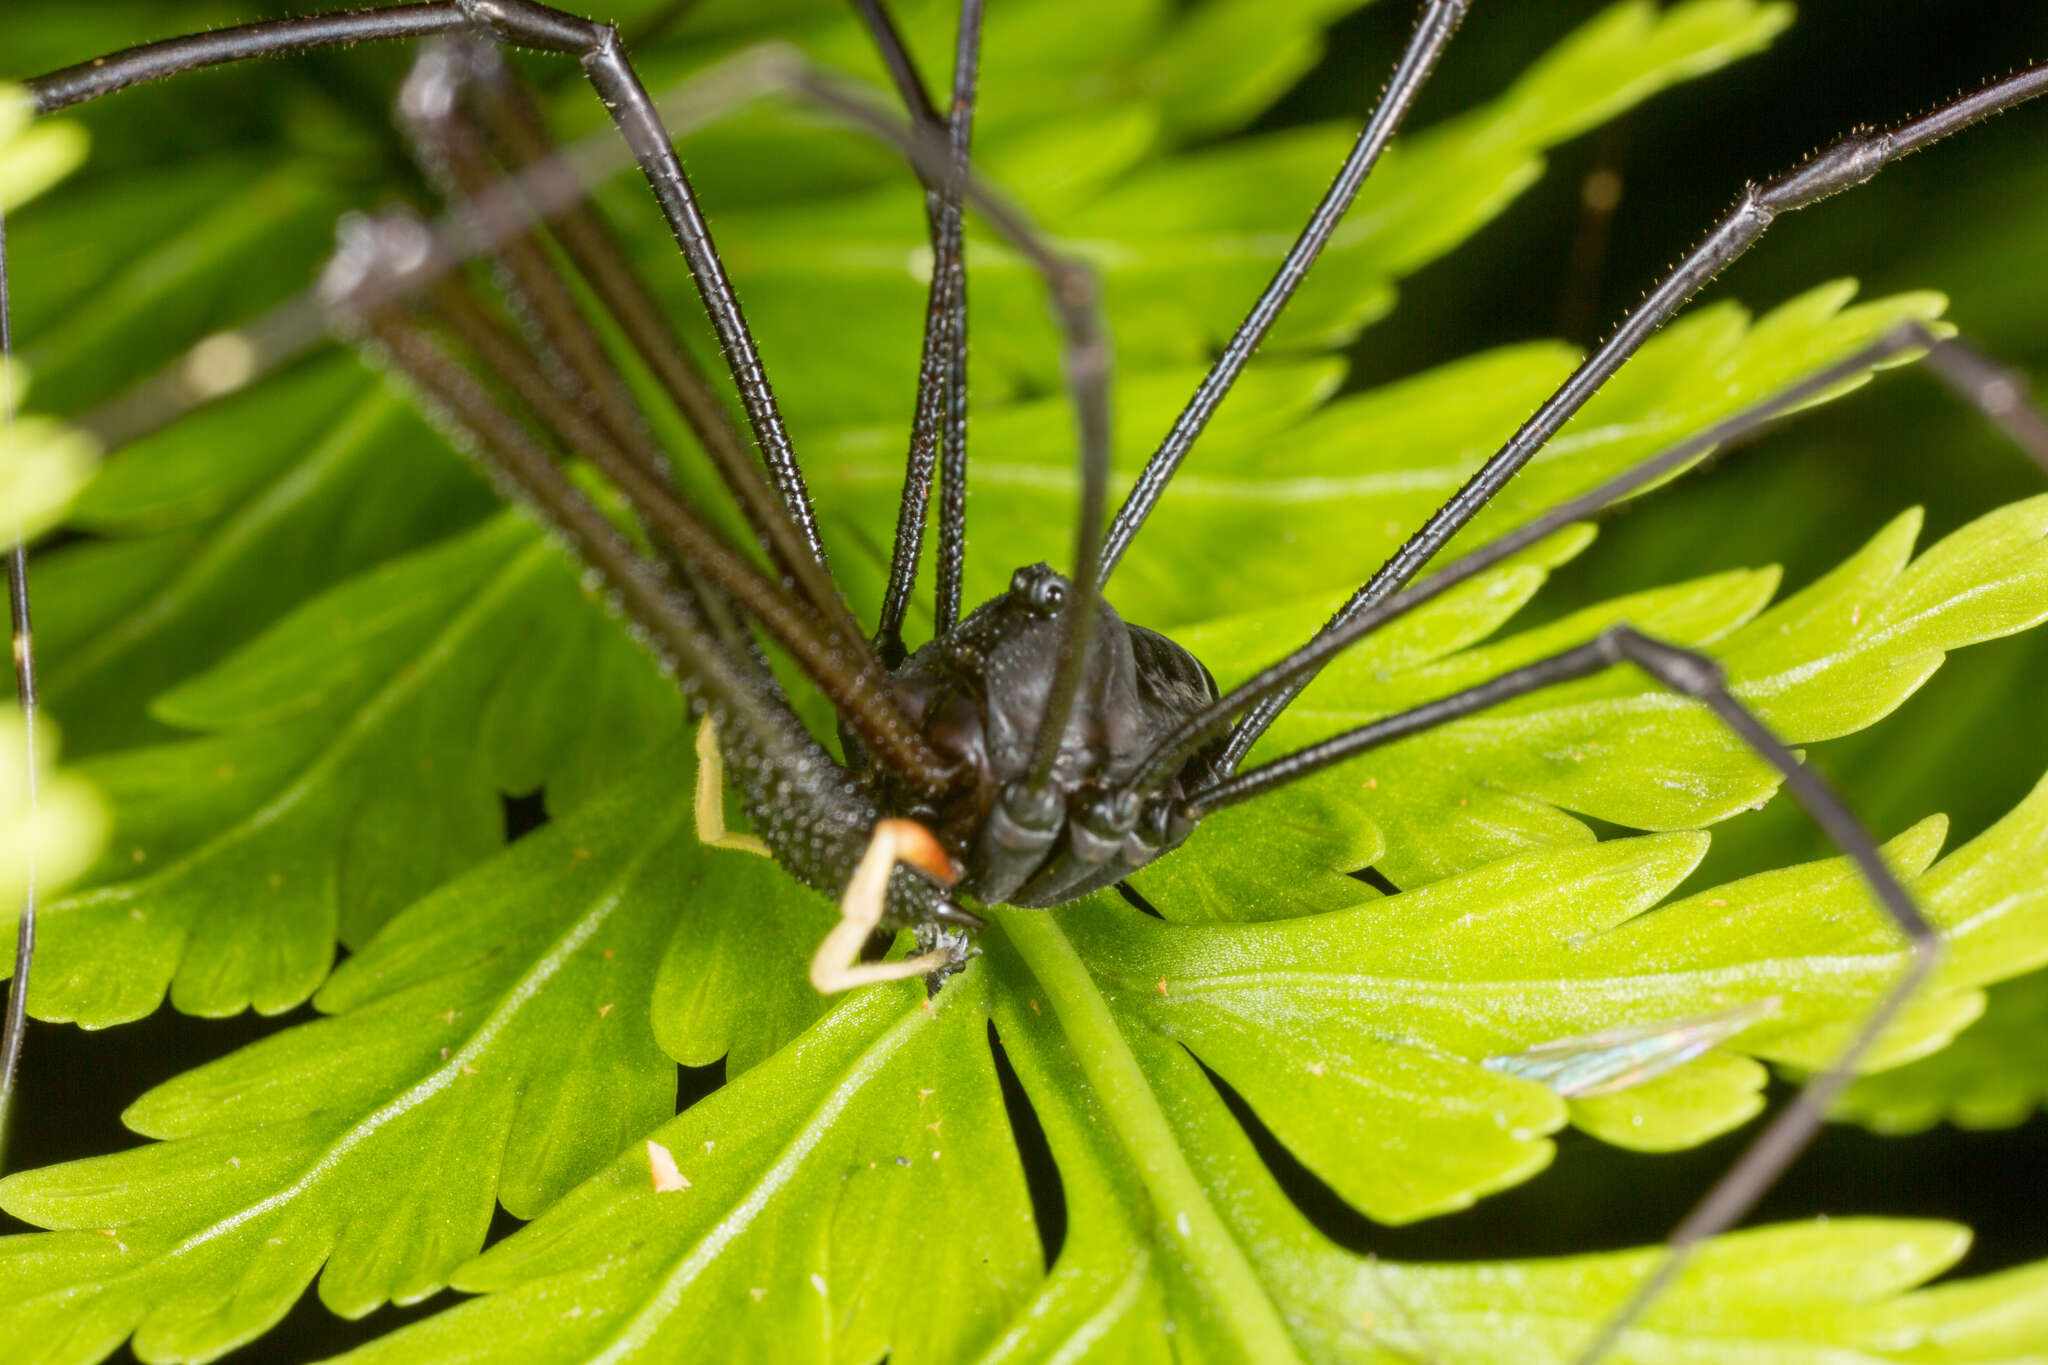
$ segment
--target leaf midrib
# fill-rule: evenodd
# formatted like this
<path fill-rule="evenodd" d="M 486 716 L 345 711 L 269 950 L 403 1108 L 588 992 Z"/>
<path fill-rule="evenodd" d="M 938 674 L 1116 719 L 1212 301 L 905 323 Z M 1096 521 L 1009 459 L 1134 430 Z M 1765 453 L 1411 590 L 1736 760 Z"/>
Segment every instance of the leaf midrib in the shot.
<path fill-rule="evenodd" d="M 1189 1165 L 1179 1140 L 1085 962 L 1049 912 L 990 907 L 992 916 L 1045 989 L 1052 1011 L 1065 1032 L 1119 1145 L 1128 1154 L 1146 1189 L 1155 1214 L 1154 1237 L 1165 1239 L 1169 1226 L 1179 1235 L 1192 1276 L 1206 1283 L 1219 1321 L 1235 1340 L 1241 1358 L 1269 1363 L 1301 1360 L 1266 1288 Z"/>

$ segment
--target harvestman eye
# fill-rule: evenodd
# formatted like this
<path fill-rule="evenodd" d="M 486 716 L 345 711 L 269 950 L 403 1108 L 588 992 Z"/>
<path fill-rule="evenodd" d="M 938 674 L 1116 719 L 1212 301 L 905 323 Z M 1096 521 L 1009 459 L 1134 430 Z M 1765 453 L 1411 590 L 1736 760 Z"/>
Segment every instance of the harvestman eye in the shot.
<path fill-rule="evenodd" d="M 857 0 L 908 121 L 789 51 L 763 51 L 737 69 L 745 97 L 771 90 L 813 103 L 901 151 L 924 182 L 934 268 L 885 603 L 871 631 L 855 619 L 835 580 L 797 452 L 739 297 L 667 130 L 613 28 L 527 0 L 458 0 L 273 21 L 135 48 L 27 82 L 41 114 L 202 67 L 380 39 L 430 40 L 406 84 L 400 117 L 418 162 L 455 208 L 438 226 L 403 213 L 355 221 L 319 295 L 241 337 L 239 374 L 272 369 L 321 330 L 362 346 L 454 428 L 499 487 L 544 519 L 679 684 L 701 726 L 698 830 L 720 857 L 764 850 L 793 876 L 839 901 L 842 918 L 813 958 L 811 980 L 825 992 L 917 975 L 937 991 L 974 956 L 980 905 L 1061 906 L 1172 854 L 1204 818 L 1379 746 L 1624 663 L 1707 708 L 1769 765 L 1861 873 L 1911 950 L 1909 968 L 1864 1020 L 1838 1061 L 1783 1110 L 1671 1240 L 1668 1261 L 1586 1347 L 1582 1360 L 1601 1359 L 1702 1240 L 1734 1224 L 1811 1135 L 1829 1101 L 1932 968 L 1940 941 L 1845 803 L 1730 692 L 1712 660 L 1625 626 L 1457 693 L 1249 768 L 1250 749 L 1325 665 L 1349 646 L 1566 525 L 1588 518 L 1884 362 L 1919 356 L 2048 469 L 2048 430 L 2005 373 L 1963 345 L 1909 325 L 1422 578 L 1422 570 L 1684 302 L 1754 243 L 1775 218 L 1867 180 L 1892 160 L 2048 90 L 2048 65 L 2026 69 L 1884 132 L 1854 132 L 1787 173 L 1758 182 L 1526 422 L 1311 639 L 1224 693 L 1192 652 L 1118 614 L 1105 597 L 1111 577 L 1371 173 L 1470 8 L 1466 0 L 1430 0 L 1330 189 L 1111 518 L 1108 514 L 1110 353 L 1095 280 L 975 172 L 970 155 L 983 21 L 981 0 L 961 4 L 950 91 L 934 99 L 879 0 Z M 962 218 L 971 207 L 1041 276 L 1056 320 L 1079 436 L 1080 509 L 1064 576 L 1042 565 L 1016 570 L 1008 594 L 965 610 L 968 313 Z M 500 57 L 499 47 L 525 47 L 574 59 L 609 113 L 681 250 L 745 412 L 742 432 L 581 194 L 582 179 Z M 1714 1020 L 1565 1040 L 1488 1064 L 1514 1075 L 1572 1070 L 1588 1094 L 1722 1037 Z M 742 544 L 682 490 L 606 337 L 620 336 L 715 467 L 755 542 Z M 764 640 L 784 652 L 831 703 L 846 741 L 842 764 L 803 727 L 762 654 Z M 903 634 L 932 500 L 938 501 L 932 638 L 911 650 Z M 620 531 L 565 469 L 573 455 L 601 472 L 637 523 L 638 540 Z M 7 1027 L 4 1077 L 19 1050 L 34 924 L 31 907 Z M 20 551 L 10 571 L 22 695 L 33 698 Z M 876 932 L 908 929 L 917 942 L 911 957 L 880 961 L 867 951 Z M 723 828 L 721 766 L 755 832 L 736 836 Z M 504 294 L 488 294 L 460 266 L 488 254 Z M 203 397 L 156 389 L 158 423 Z"/>

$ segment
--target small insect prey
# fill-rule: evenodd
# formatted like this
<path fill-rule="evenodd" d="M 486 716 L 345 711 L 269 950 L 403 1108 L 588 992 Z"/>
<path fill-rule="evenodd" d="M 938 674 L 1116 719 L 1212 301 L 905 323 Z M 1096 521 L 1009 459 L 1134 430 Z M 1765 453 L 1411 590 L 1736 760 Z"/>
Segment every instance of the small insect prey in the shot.
<path fill-rule="evenodd" d="M 950 98 L 931 98 L 880 0 L 856 0 L 909 116 L 907 123 L 790 51 L 764 50 L 727 65 L 700 104 L 724 106 L 771 91 L 813 103 L 902 151 L 924 182 L 933 264 L 919 384 L 886 594 L 873 632 L 858 624 L 833 580 L 802 470 L 747 320 L 670 136 L 614 29 L 528 0 L 441 0 L 254 24 L 135 48 L 27 82 L 37 112 L 51 113 L 145 81 L 256 57 L 383 39 L 434 39 L 407 80 L 399 112 L 418 159 L 456 207 L 438 226 L 400 212 L 350 221 L 315 296 L 237 333 L 235 378 L 250 380 L 329 331 L 353 340 L 408 383 L 504 490 L 551 526 L 705 718 L 699 828 L 728 847 L 713 759 L 729 774 L 758 841 L 788 872 L 841 901 L 843 920 L 818 950 L 811 976 L 822 991 L 919 974 L 936 988 L 971 956 L 977 905 L 1055 906 L 1111 884 L 1178 847 L 1205 817 L 1378 746 L 1624 663 L 1706 706 L 1765 761 L 1860 871 L 1912 949 L 1907 970 L 1864 1021 L 1838 1063 L 1785 1108 L 1671 1241 L 1672 1255 L 1586 1350 L 1592 1361 L 1669 1281 L 1690 1247 L 1736 1221 L 1811 1134 L 1828 1102 L 1933 966 L 1939 940 L 1842 800 L 1729 692 L 1712 660 L 1623 626 L 1454 694 L 1247 768 L 1250 749 L 1325 664 L 1355 642 L 1569 524 L 1592 516 L 1885 362 L 1919 355 L 2048 468 L 2048 429 L 2005 374 L 1965 347 L 1911 324 L 1421 579 L 1421 571 L 1683 303 L 1756 241 L 1775 218 L 1867 180 L 1890 161 L 2048 90 L 2048 64 L 2020 71 L 1887 131 L 1855 131 L 1786 174 L 1748 186 L 1725 218 L 1313 638 L 1225 693 L 1191 652 L 1111 609 L 1103 589 L 1190 451 L 1334 232 L 1463 20 L 1469 0 L 1428 0 L 1385 88 L 1323 199 L 1114 515 L 1109 518 L 1109 354 L 1094 279 L 978 177 L 970 162 L 982 0 L 962 0 Z M 964 614 L 967 304 L 961 221 L 970 206 L 1045 279 L 1079 431 L 1080 507 L 1066 573 L 1040 563 L 1017 570 L 1006 592 Z M 582 193 L 587 163 L 556 147 L 499 48 L 530 48 L 575 58 L 654 193 L 711 321 L 747 424 L 740 430 Z M 741 545 L 681 490 L 603 335 L 620 336 L 703 447 L 757 544 Z M 1638 1066 L 1637 1050 L 1682 1052 L 1689 1042 L 1614 1034 L 1499 1063 L 1509 1070 L 1595 1061 L 1596 1085 Z M 218 392 L 187 365 L 100 420 L 102 433 L 129 437 Z M 768 665 L 764 643 L 784 652 L 835 708 L 844 764 L 805 730 Z M 902 633 L 937 490 L 935 635 L 912 651 Z M 565 468 L 572 457 L 597 469 L 637 524 L 637 538 L 614 524 Z M 913 929 L 917 953 L 903 962 L 862 961 L 878 930 Z M 467 262 L 487 256 L 505 297 L 480 289 Z"/>

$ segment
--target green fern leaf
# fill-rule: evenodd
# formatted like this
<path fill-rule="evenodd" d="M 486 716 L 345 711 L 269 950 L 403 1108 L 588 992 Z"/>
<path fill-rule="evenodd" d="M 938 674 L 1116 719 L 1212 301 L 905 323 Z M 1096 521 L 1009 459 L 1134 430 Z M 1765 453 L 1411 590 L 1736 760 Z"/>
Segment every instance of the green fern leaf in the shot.
<path fill-rule="evenodd" d="M 360 945 L 400 906 L 493 851 L 503 839 L 498 792 L 547 785 L 562 811 L 682 722 L 665 683 L 600 615 L 589 610 L 556 552 L 525 519 L 506 513 L 465 537 L 375 571 L 309 604 L 218 669 L 162 697 L 157 714 L 208 737 L 101 758 L 83 769 L 112 796 L 118 814 L 109 853 L 85 889 L 51 905 L 30 1005 L 39 1015 L 104 1025 L 148 1014 L 165 995 L 190 1013 L 279 1012 L 306 999 L 327 974 L 335 939 Z M 574 666 L 512 670 L 506 664 L 521 649 Z M 576 714 L 576 724 L 533 729 L 531 716 Z"/>

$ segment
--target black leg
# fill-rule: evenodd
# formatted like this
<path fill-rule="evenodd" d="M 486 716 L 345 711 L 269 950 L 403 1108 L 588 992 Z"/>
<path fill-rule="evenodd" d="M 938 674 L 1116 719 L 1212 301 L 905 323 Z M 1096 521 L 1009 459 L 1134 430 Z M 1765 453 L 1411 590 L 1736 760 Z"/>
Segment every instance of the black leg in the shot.
<path fill-rule="evenodd" d="M 0 1025 L 0 1170 L 4 1170 L 15 1086 L 27 1024 L 27 995 L 37 936 L 37 886 L 33 847 L 26 847 L 25 889 L 17 923 L 13 979 L 10 985 L 4 1025 Z M 25 547 L 17 527 L 2 532 L 13 539 L 6 556 L 14 673 L 24 729 L 24 773 L 28 805 L 34 808 L 38 781 L 36 744 L 37 696 Z M 4 211 L 0 209 L 0 427 L 11 434 L 16 418 L 16 374 L 14 370 Z"/>
<path fill-rule="evenodd" d="M 1838 848 L 1854 863 L 1878 901 L 1908 941 L 1911 953 L 1903 973 L 1866 1017 L 1834 1065 L 1808 1082 L 1668 1238 L 1666 1258 L 1601 1328 L 1580 1358 L 1593 1363 L 1610 1351 L 1620 1335 L 1667 1287 L 1699 1243 L 1733 1227 L 1807 1145 L 1862 1057 L 1906 1005 L 1937 963 L 1941 939 L 1885 864 L 1873 838 L 1835 792 L 1727 690 L 1719 666 L 1708 657 L 1659 642 L 1624 626 L 1611 629 L 1588 643 L 1518 669 L 1450 697 L 1377 721 L 1198 791 L 1188 797 L 1188 814 L 1196 817 L 1291 782 L 1354 755 L 1554 685 L 1630 662 L 1669 688 L 1702 702 L 1757 754 L 1779 771 L 1798 801 Z"/>
<path fill-rule="evenodd" d="M 1749 437 L 1879 365 L 1913 351 L 1925 351 L 1929 370 L 1961 397 L 1975 404 L 2048 474 L 2048 418 L 2028 403 L 2023 379 L 1961 341 L 1939 338 L 1918 322 L 1903 324 L 1882 338 L 1763 401 L 1734 414 L 1469 553 L 1423 581 L 1384 598 L 1336 626 L 1324 630 L 1298 650 L 1251 676 L 1162 739 L 1127 785 L 1134 790 L 1146 790 L 1180 768 L 1190 756 L 1224 734 L 1232 718 L 1310 678 L 1333 657 L 1370 634 L 1573 523 L 1598 515 L 1631 495 L 1678 474 L 1714 453 Z"/>
<path fill-rule="evenodd" d="M 543 355 L 547 384 L 602 425 L 609 440 L 629 452 L 645 474 L 667 482 L 673 477 L 665 456 L 656 446 L 628 388 L 543 246 L 537 214 L 531 226 L 507 236 L 492 252 L 500 288 L 505 289 L 531 340 Z M 498 186 L 502 179 L 465 107 L 476 65 L 498 55 L 486 44 L 443 40 L 429 45 L 407 75 L 398 102 L 400 120 L 418 162 L 450 203 L 469 205 Z M 435 284 L 452 287 L 462 276 L 452 273 Z"/>
<path fill-rule="evenodd" d="M 830 699 L 846 723 L 881 763 L 916 789 L 933 796 L 945 791 L 951 771 L 909 724 L 884 684 L 879 665 L 860 637 L 837 636 L 801 601 L 763 573 L 609 430 L 600 414 L 587 410 L 572 391 L 552 382 L 519 338 L 493 319 L 460 275 L 449 273 L 432 285 L 425 305 L 552 436 L 563 453 L 587 457 L 621 492 L 672 567 L 671 581 L 698 575 L 765 629 Z M 522 423 L 446 354 L 410 328 L 403 333 L 403 348 L 372 328 L 420 391 L 475 436 L 488 464 L 518 468 L 532 442 Z M 405 253 L 408 239 L 426 237 L 430 229 L 414 220 L 395 217 L 358 229 L 356 249 L 368 258 L 352 268 L 375 273 L 379 253 Z M 344 294 L 338 301 L 341 326 L 352 331 L 380 313 L 353 313 Z M 630 595 L 625 610 L 643 627 L 660 639 L 662 622 L 643 616 Z M 531 478 L 519 477 L 516 491 L 531 499 L 537 487 Z M 608 579 L 616 576 L 616 565 L 593 563 Z"/>
<path fill-rule="evenodd" d="M 138 47 L 26 82 L 39 113 L 48 113 L 142 82 L 247 59 L 366 41 L 480 32 L 507 44 L 574 56 L 606 107 L 653 190 L 686 261 L 717 334 L 769 474 L 814 558 L 824 564 L 824 551 L 806 489 L 756 346 L 685 174 L 651 100 L 631 66 L 613 26 L 574 17 L 529 0 L 460 0 L 271 21 Z"/>
<path fill-rule="evenodd" d="M 643 641 L 698 706 L 712 715 L 757 829 L 785 868 L 814 888 L 836 895 L 870 844 L 880 812 L 814 739 L 787 705 L 773 679 L 748 653 L 731 649 L 695 605 L 696 594 L 682 592 L 629 542 L 517 421 L 503 411 L 431 336 L 387 306 L 360 318 L 364 338 L 433 403 L 471 433 L 480 463 L 508 493 L 534 509 L 566 543 L 577 560 L 604 576 L 619 610 L 643 633 Z M 930 880 L 900 870 L 890 880 L 889 909 L 913 922 L 958 919 L 961 915 Z"/>
<path fill-rule="evenodd" d="M 1074 608 L 1065 614 L 1061 670 L 1045 712 L 1043 768 L 1049 768 L 1082 674 L 1097 599 L 1093 583 L 1107 479 L 1109 430 L 1108 343 L 1101 330 L 1097 286 L 1091 271 L 1055 252 L 1023 214 L 988 190 L 935 128 L 904 127 L 794 54 L 774 52 L 757 57 L 735 85 L 713 97 L 721 104 L 780 89 L 844 116 L 905 152 L 922 177 L 971 203 L 1043 275 L 1067 341 L 1064 359 L 1079 415 L 1084 489 Z M 577 55 L 654 190 L 693 270 L 771 469 L 808 545 L 822 553 L 794 462 L 777 463 L 779 420 L 740 314 L 659 117 L 624 58 L 613 31 L 524 0 L 463 0 L 463 11 L 497 40 Z M 527 230 L 535 214 L 559 213 L 562 205 L 530 201 L 530 185 L 500 185 L 437 234 L 426 234 L 405 262 L 380 261 L 337 290 L 331 278 L 318 308 L 291 304 L 230 338 L 256 358 L 252 372 L 319 336 L 330 310 L 360 317 L 397 303 L 475 254 Z M 44 112 L 141 80 L 244 58 L 380 36 L 408 36 L 461 28 L 440 6 L 414 6 L 395 22 L 390 11 L 363 11 L 306 21 L 303 32 L 287 20 L 131 50 L 29 83 Z M 151 385 L 137 408 L 190 406 L 189 385 L 177 374 Z M 913 759 L 922 742 L 901 734 L 886 747 L 900 759 Z M 935 780 L 930 768 L 914 761 L 905 771 L 920 788 Z"/>
<path fill-rule="evenodd" d="M 1312 268 L 1406 115 L 1465 14 L 1470 0 L 1428 0 L 1392 77 L 1336 177 L 1276 272 L 1137 478 L 1111 528 L 1103 552 L 1103 578 L 1113 572 L 1188 453 Z"/>
<path fill-rule="evenodd" d="M 2048 91 L 2048 62 L 1988 83 L 1977 91 L 1884 131 L 1854 131 L 1788 173 L 1745 189 L 1734 208 L 1647 297 L 1511 438 L 1365 583 L 1322 629 L 1332 631 L 1406 585 L 1545 443 L 1690 298 L 1751 246 L 1778 215 L 1796 210 L 1867 181 L 1890 162 Z M 1240 723 L 1225 754 L 1226 763 L 1237 764 L 1310 677 L 1310 672 L 1259 702 Z"/>
<path fill-rule="evenodd" d="M 1064 378 L 1076 407 L 1082 484 L 1071 589 L 1063 612 L 1058 665 L 1038 727 L 1033 760 L 1023 790 L 1042 798 L 1085 671 L 1099 602 L 1100 562 L 1110 451 L 1110 344 L 1102 323 L 1098 282 L 1087 267 L 1056 252 L 1021 211 L 992 192 L 959 158 L 944 135 L 923 124 L 902 125 L 861 95 L 795 53 L 771 53 L 758 73 L 763 82 L 840 115 L 902 150 L 920 175 L 956 190 L 1046 279 L 1050 304 L 1062 330 Z"/>
<path fill-rule="evenodd" d="M 585 454 L 619 487 L 680 581 L 700 577 L 760 624 L 795 657 L 880 762 L 927 796 L 945 790 L 948 769 L 908 724 L 880 676 L 880 666 L 828 582 L 826 610 L 764 577 L 720 532 L 673 492 L 672 473 L 630 391 L 532 227 L 508 235 L 495 252 L 500 278 L 528 325 L 538 356 L 493 320 L 460 271 L 442 275 L 429 286 L 428 298 L 467 348 L 537 416 L 565 454 Z M 408 77 L 399 102 L 403 122 L 425 167 L 457 202 L 472 202 L 501 187 L 500 173 L 464 108 L 480 63 L 503 72 L 494 47 L 443 40 L 424 53 Z M 518 121 L 509 75 L 504 75 L 501 95 L 508 123 Z M 594 216 L 580 203 L 563 212 L 586 216 L 589 231 L 601 233 Z M 822 579 L 815 562 L 802 555 L 797 562 Z M 792 531 L 779 506 L 770 515 Z M 438 401 L 460 413 L 459 406 L 443 393 Z"/>
<path fill-rule="evenodd" d="M 959 618 L 964 551 L 966 300 L 962 202 L 957 188 L 927 179 L 927 208 L 933 263 L 913 423 L 886 593 L 876 633 L 877 647 L 891 665 L 904 655 L 902 626 L 921 554 L 932 483 L 943 447 L 936 624 L 941 632 Z M 964 171 L 970 143 L 982 16 L 981 0 L 964 0 L 959 13 L 952 100 L 945 126 L 957 173 Z M 940 122 L 900 34 L 880 0 L 855 0 L 915 124 L 930 129 Z"/>
<path fill-rule="evenodd" d="M 968 308 L 964 245 L 955 240 L 945 261 L 951 281 L 952 320 L 949 330 L 939 483 L 938 551 L 935 580 L 935 628 L 941 631 L 951 627 L 961 616 L 965 566 L 968 390 Z M 983 11 L 982 0 L 962 0 L 957 38 L 952 105 L 956 154 L 964 163 L 976 96 Z"/>
<path fill-rule="evenodd" d="M 899 709 L 878 684 L 865 642 L 826 579 L 815 521 L 749 333 L 665 131 L 610 27 L 580 20 L 526 0 L 462 0 L 462 4 L 402 7 L 263 24 L 139 48 L 28 83 L 42 112 L 135 83 L 219 63 L 369 38 L 481 30 L 498 41 L 577 55 L 660 201 L 718 331 L 767 463 L 811 563 L 793 576 L 823 589 L 809 605 L 828 624 L 818 631 L 743 562 L 720 556 L 698 566 L 762 622 L 798 656 L 829 694 L 844 692 L 853 705 L 848 718 L 882 760 L 922 791 L 943 785 L 945 768 L 904 722 Z M 479 200 L 476 215 L 532 305 L 531 314 L 614 438 L 605 449 L 635 451 L 644 484 L 661 457 L 636 439 L 638 423 L 596 340 L 529 232 L 536 206 L 522 201 L 523 185 L 494 183 L 470 129 L 435 109 L 456 94 L 450 82 L 428 80 L 413 89 L 412 112 L 434 157 L 458 190 Z M 440 242 L 423 268 L 360 271 L 350 299 L 325 301 L 360 316 L 375 310 L 379 288 L 393 295 L 453 268 L 464 256 Z M 672 544 L 711 545 L 671 496 L 661 507 Z M 608 471 L 617 481 L 629 477 L 616 464 Z M 304 324 L 292 318 L 287 331 L 304 333 Z"/>
<path fill-rule="evenodd" d="M 499 50 L 484 44 L 471 49 L 472 93 L 499 154 L 535 208 L 554 208 L 546 217 L 556 239 L 705 450 L 773 562 L 836 630 L 852 639 L 859 631 L 842 599 L 802 539 L 775 490 L 767 483 L 723 404 L 608 229 L 589 204 L 571 158 L 551 139 L 536 107 L 510 73 Z"/>
<path fill-rule="evenodd" d="M 718 334 L 769 473 L 813 561 L 824 563 L 814 515 L 746 323 L 654 106 L 627 63 L 611 26 L 582 21 L 528 0 L 459 0 L 256 24 L 139 47 L 27 82 L 39 112 L 51 112 L 137 83 L 240 60 L 384 38 L 410 38 L 481 30 L 501 42 L 576 55 L 661 204 Z M 1045 278 L 1066 342 L 1065 368 L 1081 414 L 1084 484 L 1107 487 L 1108 357 L 1092 272 L 1053 251 L 1025 216 L 991 192 L 937 129 L 904 128 L 793 53 L 779 51 L 726 71 L 701 101 L 716 110 L 775 90 L 843 115 L 904 153 L 925 181 L 972 204 Z M 88 428 L 117 446 L 274 368 L 323 337 L 325 309 L 298 299 L 237 331 L 212 338 L 170 369 L 86 419 Z M 524 228 L 534 214 L 559 215 L 579 197 L 585 178 L 610 166 L 608 157 L 579 147 L 573 164 L 549 157 L 449 221 L 428 258 L 380 284 L 390 302 Z M 964 326 L 952 328 L 944 414 L 947 483 L 942 491 L 941 618 L 958 613 L 958 571 L 964 548 Z M 192 362 L 212 342 L 235 355 L 232 381 L 218 382 Z M 963 30 L 961 88 L 970 93 L 979 24 Z M 630 325 L 638 309 L 613 303 L 639 349 L 658 352 L 645 328 Z M 1074 621 L 1079 639 L 1093 612 L 1091 591 Z M 1063 716 L 1071 706 L 1071 689 L 1060 691 L 1049 714 Z M 1100 538 L 1098 513 L 1086 534 L 1091 561 Z M 830 611 L 828 594 L 812 593 L 821 609 Z M 713 435 L 706 444 L 716 460 L 722 446 Z M 698 434 L 717 427 L 707 411 Z M 964 276 L 954 314 L 964 311 Z M 746 505 L 743 482 L 727 474 Z"/>

